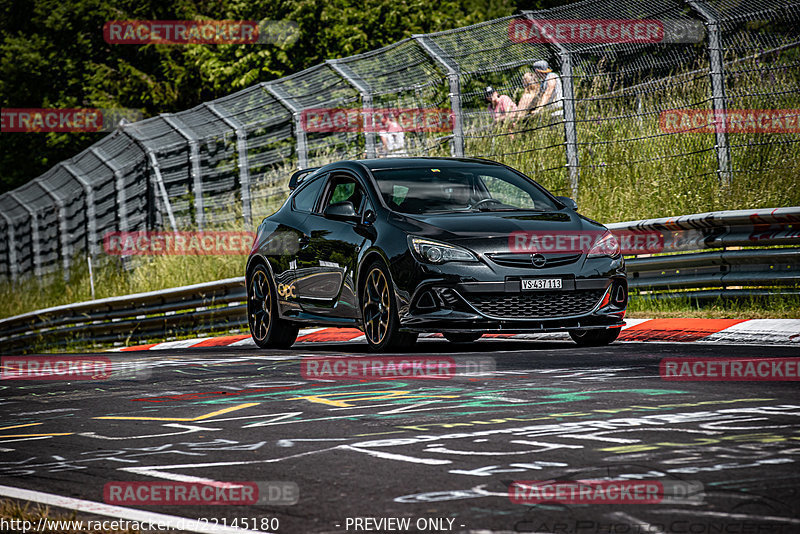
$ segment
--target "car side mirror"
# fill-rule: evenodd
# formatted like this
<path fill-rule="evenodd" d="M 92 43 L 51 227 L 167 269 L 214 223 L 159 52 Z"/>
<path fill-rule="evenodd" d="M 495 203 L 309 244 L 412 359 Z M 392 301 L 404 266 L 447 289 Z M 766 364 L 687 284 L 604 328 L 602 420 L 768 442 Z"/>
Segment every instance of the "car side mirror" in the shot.
<path fill-rule="evenodd" d="M 374 224 L 377 218 L 375 212 L 370 209 L 367 209 L 364 214 L 362 218 L 362 225 L 366 226 L 370 226 Z"/>
<path fill-rule="evenodd" d="M 565 205 L 568 208 L 574 211 L 577 211 L 578 207 L 577 203 L 573 199 L 569 197 L 563 196 L 556 196 L 555 198 L 561 203 Z"/>
<path fill-rule="evenodd" d="M 352 202 L 347 201 L 343 201 L 337 203 L 331 204 L 326 207 L 323 213 L 324 217 L 326 218 L 338 220 L 359 220 Z"/>

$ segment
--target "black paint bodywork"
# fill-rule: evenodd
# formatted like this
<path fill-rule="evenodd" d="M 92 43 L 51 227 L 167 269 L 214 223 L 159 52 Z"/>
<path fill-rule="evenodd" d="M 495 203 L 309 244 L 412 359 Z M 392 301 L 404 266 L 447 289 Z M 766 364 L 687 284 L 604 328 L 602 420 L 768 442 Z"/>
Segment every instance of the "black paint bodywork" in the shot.
<path fill-rule="evenodd" d="M 509 255 L 509 235 L 514 231 L 572 232 L 579 231 L 602 232 L 606 227 L 581 215 L 546 192 L 559 209 L 546 212 L 480 212 L 412 215 L 390 210 L 379 192 L 373 171 L 389 168 L 429 167 L 436 164 L 449 166 L 503 165 L 486 160 L 443 158 L 389 158 L 340 162 L 327 165 L 303 177 L 302 182 L 277 212 L 262 221 L 246 267 L 248 286 L 251 269 L 258 263 L 267 265 L 279 294 L 279 313 L 282 318 L 305 325 L 362 327 L 358 290 L 363 270 L 377 258 L 390 268 L 402 330 L 424 332 L 536 332 L 617 327 L 622 325 L 627 302 L 627 285 L 623 258 L 588 258 L 584 252 L 577 260 L 565 265 L 536 268 L 531 264 L 492 261 L 487 255 Z M 500 317 L 478 312 L 469 302 L 486 296 L 502 299 L 521 295 L 521 277 L 563 278 L 565 286 L 556 297 L 572 291 L 594 291 L 601 296 L 588 312 L 563 314 L 556 317 Z M 294 209 L 292 199 L 307 183 L 320 176 L 325 180 L 341 172 L 356 178 L 366 192 L 365 210 L 374 212 L 374 221 L 349 221 L 326 218 L 322 213 L 301 213 Z M 478 263 L 450 262 L 436 265 L 419 262 L 411 253 L 407 239 L 409 235 L 425 237 L 467 248 L 479 258 Z M 600 306 L 605 293 L 612 297 L 608 305 Z"/>

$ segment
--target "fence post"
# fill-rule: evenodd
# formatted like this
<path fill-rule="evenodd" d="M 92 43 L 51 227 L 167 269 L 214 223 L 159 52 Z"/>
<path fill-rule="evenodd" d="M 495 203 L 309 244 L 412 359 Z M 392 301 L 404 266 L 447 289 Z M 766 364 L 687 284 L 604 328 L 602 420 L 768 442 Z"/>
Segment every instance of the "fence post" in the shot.
<path fill-rule="evenodd" d="M 555 40 L 550 33 L 541 27 L 539 20 L 535 18 L 535 12 L 525 11 L 524 15 L 532 24 L 537 26 L 538 31 L 556 51 L 560 62 L 563 97 L 564 123 L 565 133 L 565 149 L 567 165 L 569 172 L 570 186 L 573 198 L 577 200 L 579 190 L 580 176 L 575 106 L 575 95 L 573 79 L 573 67 L 571 54 L 563 45 Z"/>
<path fill-rule="evenodd" d="M 712 96 L 712 103 L 714 114 L 716 149 L 718 164 L 717 170 L 720 183 L 724 188 L 731 185 L 730 159 L 731 159 L 726 129 L 726 101 L 723 56 L 723 47 L 721 37 L 721 31 L 718 21 L 719 17 L 714 8 L 699 0 L 687 0 L 687 4 L 703 19 L 706 24 L 708 33 L 708 49 L 710 64 L 710 76 Z"/>
<path fill-rule="evenodd" d="M 73 178 L 80 183 L 83 188 L 85 197 L 87 224 L 87 251 L 92 259 L 96 258 L 97 250 L 96 206 L 93 187 L 89 181 L 75 168 L 69 162 L 65 161 L 60 164 Z"/>
<path fill-rule="evenodd" d="M 297 141 L 298 167 L 301 169 L 308 167 L 307 143 L 306 134 L 302 121 L 302 107 L 298 105 L 288 93 L 280 88 L 265 82 L 260 85 L 283 105 L 286 109 L 292 113 L 295 123 L 295 130 Z"/>
<path fill-rule="evenodd" d="M 98 157 L 105 166 L 111 170 L 115 178 L 115 184 L 117 207 L 117 212 L 119 220 L 119 231 L 123 232 L 127 232 L 129 228 L 127 213 L 127 204 L 125 191 L 124 176 L 122 171 L 122 167 L 119 166 L 109 158 L 105 156 L 103 152 L 98 147 L 91 147 L 90 151 Z"/>
<path fill-rule="evenodd" d="M 339 62 L 341 60 L 327 60 L 326 63 L 360 93 L 362 100 L 362 110 L 366 152 L 366 158 L 375 158 L 376 154 L 375 133 L 374 116 L 372 108 L 372 97 L 368 83 L 362 78 L 350 69 L 348 65 Z"/>
<path fill-rule="evenodd" d="M 460 68 L 458 64 L 450 59 L 446 53 L 434 42 L 426 35 L 412 35 L 412 37 L 426 53 L 429 56 L 446 70 L 449 85 L 451 106 L 454 118 L 453 139 L 453 143 L 451 153 L 452 157 L 464 157 L 464 148 L 463 117 L 460 78 Z"/>
<path fill-rule="evenodd" d="M 199 140 L 192 130 L 188 127 L 176 116 L 162 113 L 161 117 L 187 141 L 190 150 L 190 154 L 189 158 L 191 166 L 191 172 L 194 196 L 194 205 L 195 223 L 198 230 L 203 230 L 204 224 L 204 216 L 203 185 L 201 171 L 201 165 L 199 151 Z"/>
<path fill-rule="evenodd" d="M 178 231 L 177 224 L 160 170 L 160 166 L 154 150 L 145 143 L 143 139 L 139 137 L 134 133 L 136 128 L 129 124 L 127 125 L 120 125 L 119 129 L 122 133 L 131 139 L 147 154 L 154 173 L 158 190 L 161 194 L 171 227 L 173 231 Z M 134 131 L 129 133 L 129 129 Z"/>
<path fill-rule="evenodd" d="M 54 190 L 42 179 L 34 180 L 53 200 L 58 208 L 59 232 L 62 260 L 64 281 L 69 281 L 70 276 L 71 252 L 69 244 L 69 238 L 67 229 L 66 212 L 64 200 L 56 194 Z"/>
<path fill-rule="evenodd" d="M 9 277 L 12 282 L 16 282 L 19 270 L 16 257 L 16 243 L 13 220 L 4 212 L 0 211 L 0 215 L 6 220 L 7 227 L 8 249 Z"/>
<path fill-rule="evenodd" d="M 236 119 L 226 115 L 219 111 L 213 103 L 209 102 L 203 105 L 228 126 L 235 131 L 237 142 L 237 149 L 239 173 L 240 190 L 242 205 L 242 211 L 245 224 L 249 227 L 252 223 L 250 181 L 247 138 L 247 134 L 244 126 Z"/>
<path fill-rule="evenodd" d="M 35 210 L 24 204 L 14 192 L 9 192 L 8 196 L 20 205 L 23 209 L 29 213 L 31 220 L 31 245 L 33 254 L 34 266 L 34 273 L 37 278 L 41 280 L 41 250 L 39 237 L 38 218 Z"/>

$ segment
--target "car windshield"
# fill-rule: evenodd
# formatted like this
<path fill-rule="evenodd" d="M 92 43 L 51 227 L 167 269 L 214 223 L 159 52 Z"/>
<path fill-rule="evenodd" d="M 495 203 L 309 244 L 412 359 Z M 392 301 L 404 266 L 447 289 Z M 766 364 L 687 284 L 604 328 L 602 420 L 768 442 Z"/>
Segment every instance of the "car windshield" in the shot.
<path fill-rule="evenodd" d="M 479 165 L 473 167 L 438 165 L 427 167 L 379 169 L 373 171 L 382 195 L 387 205 L 394 211 L 411 214 L 482 211 L 550 211 L 558 208 L 550 197 L 531 180 L 502 167 Z"/>

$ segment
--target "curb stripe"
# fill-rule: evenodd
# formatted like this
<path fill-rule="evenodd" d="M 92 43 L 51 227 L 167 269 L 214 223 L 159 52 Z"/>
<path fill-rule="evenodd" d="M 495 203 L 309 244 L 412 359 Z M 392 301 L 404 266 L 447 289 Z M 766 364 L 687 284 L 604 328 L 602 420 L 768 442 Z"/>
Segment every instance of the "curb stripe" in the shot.
<path fill-rule="evenodd" d="M 698 319 L 677 318 L 673 319 L 628 319 L 620 334 L 619 340 L 639 342 L 655 341 L 664 342 L 746 343 L 777 344 L 800 344 L 800 319 Z M 113 351 L 130 351 L 159 350 L 179 348 L 240 346 L 256 347 L 248 334 L 215 337 L 163 342 L 111 349 Z M 364 342 L 364 334 L 355 328 L 313 328 L 300 330 L 297 343 L 344 342 Z M 508 339 L 569 339 L 565 332 L 526 334 L 486 333 L 483 338 Z M 438 333 L 427 333 L 419 336 L 426 339 L 439 339 L 443 336 Z"/>
<path fill-rule="evenodd" d="M 747 321 L 745 320 L 710 319 L 654 319 L 627 329 L 622 333 L 618 339 L 624 341 L 648 341 L 652 340 L 667 341 L 690 342 L 698 340 L 735 325 Z"/>

